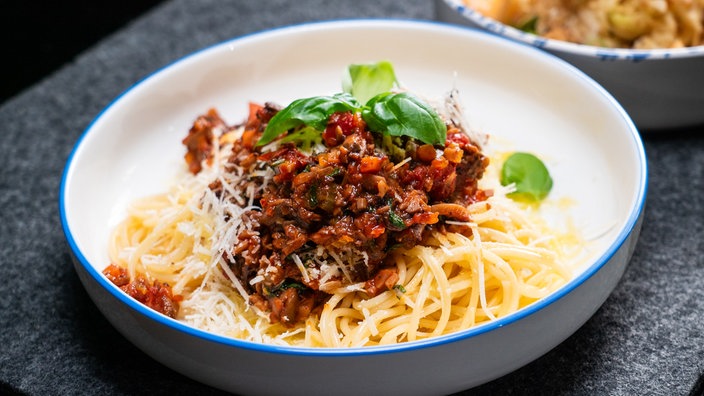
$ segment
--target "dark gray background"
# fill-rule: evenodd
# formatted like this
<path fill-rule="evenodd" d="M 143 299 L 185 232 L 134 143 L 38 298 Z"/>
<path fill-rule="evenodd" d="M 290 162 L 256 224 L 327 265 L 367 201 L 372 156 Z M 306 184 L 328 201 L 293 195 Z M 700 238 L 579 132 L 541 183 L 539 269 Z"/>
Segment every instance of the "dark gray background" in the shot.
<path fill-rule="evenodd" d="M 132 395 L 137 394 L 220 394 L 216 390 L 190 380 L 152 360 L 118 334 L 101 315 L 86 294 L 73 269 L 58 217 L 58 190 L 63 167 L 74 144 L 92 119 L 114 98 L 146 75 L 196 50 L 249 32 L 311 21 L 364 17 L 433 19 L 433 3 L 426 0 L 362 0 L 338 2 L 320 0 L 208 1 L 167 0 L 77 55 L 72 61 L 47 73 L 43 79 L 0 104 L 0 393 L 37 395 L 70 394 Z M 513 373 L 462 394 L 473 395 L 515 394 L 612 395 L 678 395 L 701 394 L 704 360 L 704 125 L 687 129 L 643 134 L 649 165 L 649 191 L 642 234 L 622 281 L 600 310 L 572 336 L 543 357 Z M 25 56 L 3 58 L 3 62 L 32 62 Z M 14 78 L 6 73 L 3 85 Z M 27 45 L 40 45 L 26 39 Z"/>

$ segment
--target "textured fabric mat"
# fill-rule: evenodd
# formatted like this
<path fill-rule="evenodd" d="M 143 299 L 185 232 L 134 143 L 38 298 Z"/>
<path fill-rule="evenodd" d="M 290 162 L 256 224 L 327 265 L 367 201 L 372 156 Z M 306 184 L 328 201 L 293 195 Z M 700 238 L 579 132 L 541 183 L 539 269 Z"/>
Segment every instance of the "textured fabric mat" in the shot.
<path fill-rule="evenodd" d="M 58 194 L 62 170 L 74 144 L 93 118 L 119 94 L 152 72 L 196 50 L 232 38 L 260 30 L 311 21 L 364 17 L 434 18 L 433 2 L 425 0 L 358 0 L 350 3 L 319 0 L 219 1 L 168 1 L 83 53 L 76 60 L 0 106 L 0 148 L 0 393 L 38 395 L 89 394 L 112 395 L 163 394 L 217 395 L 219 391 L 193 381 L 157 363 L 124 339 L 102 316 L 84 290 L 72 266 L 59 221 Z M 642 234 L 623 278 L 601 309 L 575 334 L 538 360 L 508 375 L 462 394 L 470 395 L 535 394 L 603 395 L 688 395 L 702 390 L 702 383 L 696 384 L 704 369 L 704 126 L 686 131 L 666 131 L 644 138 L 649 165 L 649 189 Z"/>

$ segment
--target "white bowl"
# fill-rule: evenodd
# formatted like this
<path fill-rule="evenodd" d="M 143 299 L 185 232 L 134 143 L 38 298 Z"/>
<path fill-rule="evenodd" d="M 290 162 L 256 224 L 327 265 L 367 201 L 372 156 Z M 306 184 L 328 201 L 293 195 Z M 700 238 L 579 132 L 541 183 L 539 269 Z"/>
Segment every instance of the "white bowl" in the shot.
<path fill-rule="evenodd" d="M 620 102 L 640 129 L 654 131 L 700 125 L 704 124 L 704 72 L 704 46 L 684 48 L 643 50 L 629 49 L 616 49 L 583 45 L 540 37 L 501 23 L 466 6 L 462 0 L 435 0 L 437 20 L 484 29 L 497 35 L 545 50 L 573 64 L 601 84 Z"/>
<path fill-rule="evenodd" d="M 204 383 L 233 392 L 252 394 L 328 394 L 429 394 L 449 393 L 466 389 L 511 372 L 544 354 L 578 329 L 602 304 L 620 279 L 638 237 L 646 189 L 646 160 L 638 132 L 625 112 L 607 92 L 577 69 L 543 52 L 477 31 L 435 23 L 407 21 L 359 20 L 300 25 L 246 36 L 197 52 L 155 73 L 119 97 L 96 118 L 78 142 L 66 166 L 60 193 L 61 220 L 80 280 L 103 314 L 126 338 L 162 364 Z M 135 198 L 166 190 L 183 165 L 181 142 L 195 117 L 214 105 L 230 123 L 244 119 L 248 101 L 287 103 L 295 98 L 340 92 L 340 76 L 347 64 L 390 59 L 402 83 L 427 96 L 441 96 L 455 85 L 462 93 L 470 123 L 517 149 L 541 153 L 556 180 L 552 195 L 572 197 L 571 217 L 594 235 L 589 260 L 573 280 L 553 294 L 528 307 L 489 324 L 437 338 L 384 347 L 332 349 L 269 346 L 227 338 L 202 331 L 158 314 L 131 299 L 100 274 L 108 264 L 107 243 L 110 230 L 124 216 L 126 204 Z"/>

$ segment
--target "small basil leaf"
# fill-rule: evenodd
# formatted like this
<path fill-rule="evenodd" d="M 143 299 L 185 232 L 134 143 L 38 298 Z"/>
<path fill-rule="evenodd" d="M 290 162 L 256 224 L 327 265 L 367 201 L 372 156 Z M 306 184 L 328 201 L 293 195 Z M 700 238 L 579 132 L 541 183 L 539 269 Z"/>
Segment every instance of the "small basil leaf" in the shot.
<path fill-rule="evenodd" d="M 536 202 L 546 198 L 552 187 L 553 181 L 547 169 L 542 161 L 530 153 L 516 152 L 507 158 L 502 167 L 500 181 L 503 186 L 515 183 L 516 190 L 508 195 L 509 197 L 530 202 Z"/>
<path fill-rule="evenodd" d="M 333 113 L 343 111 L 357 111 L 362 107 L 355 98 L 348 94 L 343 93 L 332 96 L 321 96 L 299 99 L 295 100 L 285 108 L 272 117 L 256 146 L 264 145 L 272 141 L 280 135 L 292 129 L 303 125 L 308 126 L 320 131 L 324 130 L 327 124 L 328 119 Z"/>
<path fill-rule="evenodd" d="M 309 151 L 313 144 L 317 143 L 321 141 L 321 135 L 319 131 L 313 128 L 309 127 L 304 127 L 289 133 L 281 139 L 280 138 L 280 143 L 284 143 L 293 142 L 298 147 L 305 151 Z"/>
<path fill-rule="evenodd" d="M 434 109 L 417 97 L 407 92 L 399 93 L 383 93 L 375 96 L 367 102 L 362 112 L 362 117 L 371 130 L 393 136 L 409 136 L 428 144 L 444 144 L 446 139 L 446 125 Z"/>
<path fill-rule="evenodd" d="M 350 94 L 362 103 L 366 103 L 370 99 L 378 94 L 390 91 L 397 83 L 393 65 L 387 61 L 381 61 L 377 63 L 367 64 L 352 64 L 348 66 L 347 73 L 343 77 L 343 91 Z"/>

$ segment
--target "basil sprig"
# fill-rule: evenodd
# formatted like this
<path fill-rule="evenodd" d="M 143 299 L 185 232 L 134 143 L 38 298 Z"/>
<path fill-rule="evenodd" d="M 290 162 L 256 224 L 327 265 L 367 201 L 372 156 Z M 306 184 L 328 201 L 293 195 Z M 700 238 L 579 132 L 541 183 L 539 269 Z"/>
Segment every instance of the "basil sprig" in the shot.
<path fill-rule="evenodd" d="M 507 158 L 503 165 L 501 170 L 500 181 L 502 185 L 515 184 L 516 190 L 506 196 L 519 200 L 531 202 L 538 202 L 545 198 L 553 187 L 553 181 L 544 163 L 538 158 L 532 154 L 523 152 L 516 152 Z"/>
<path fill-rule="evenodd" d="M 391 136 L 408 136 L 429 144 L 444 144 L 446 137 L 446 125 L 434 109 L 415 95 L 407 92 L 393 93 L 389 91 L 397 81 L 390 62 L 381 62 L 374 65 L 350 65 L 349 70 L 349 80 L 343 84 L 346 92 L 336 94 L 332 96 L 318 96 L 296 100 L 272 117 L 257 145 L 261 146 L 269 143 L 280 135 L 293 129 L 306 126 L 322 132 L 326 127 L 329 117 L 336 112 L 350 112 L 359 113 L 372 131 Z M 292 139 L 300 143 L 310 144 L 311 133 L 296 135 L 302 137 Z"/>

